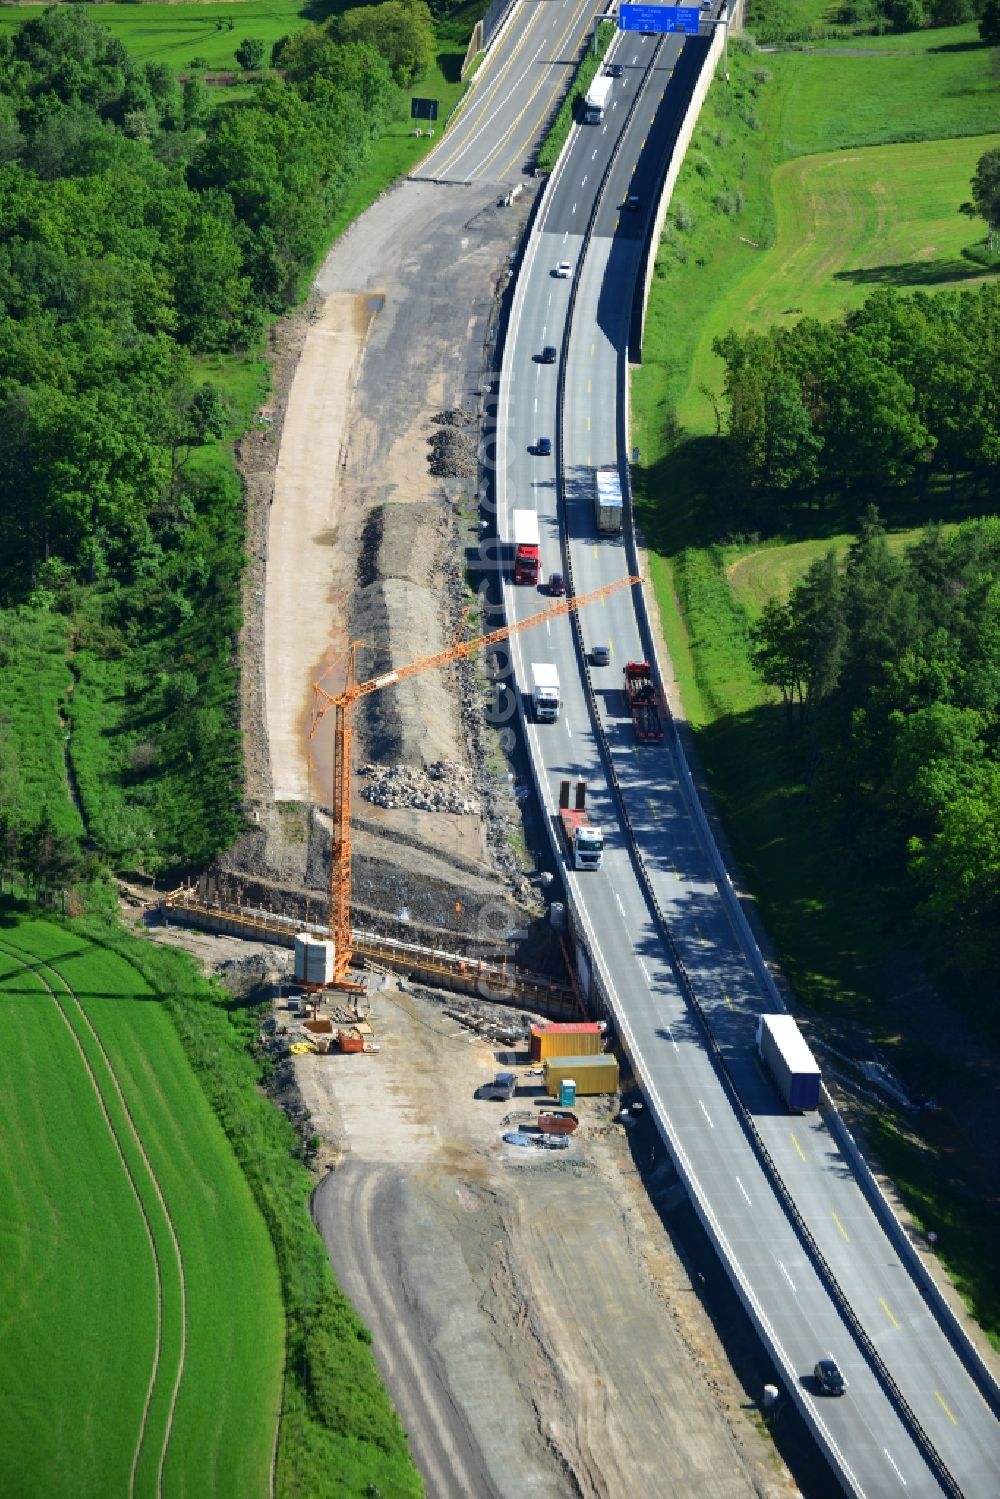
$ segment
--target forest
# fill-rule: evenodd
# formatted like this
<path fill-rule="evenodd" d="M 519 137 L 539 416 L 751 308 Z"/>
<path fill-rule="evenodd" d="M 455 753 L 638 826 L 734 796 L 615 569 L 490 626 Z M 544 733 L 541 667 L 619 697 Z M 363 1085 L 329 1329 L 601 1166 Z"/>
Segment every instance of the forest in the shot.
<path fill-rule="evenodd" d="M 310 28 L 310 46 L 291 45 L 287 76 L 261 79 L 249 99 L 215 108 L 197 77 L 182 85 L 162 63 L 138 64 L 83 6 L 45 10 L 0 44 L 0 654 L 15 675 L 29 637 L 53 643 L 53 619 L 60 627 L 73 682 L 59 710 L 71 729 L 69 760 L 85 837 L 66 820 L 65 792 L 45 806 L 31 793 L 30 744 L 0 702 L 0 874 L 23 872 L 38 891 L 72 879 L 81 847 L 119 869 L 153 873 L 205 862 L 238 832 L 241 767 L 235 692 L 243 523 L 241 490 L 230 460 L 217 445 L 241 429 L 226 379 L 226 358 L 258 347 L 267 321 L 293 304 L 328 240 L 330 222 L 371 146 L 400 102 L 392 66 L 366 35 L 339 42 L 328 29 Z"/>
<path fill-rule="evenodd" d="M 808 738 L 812 768 L 812 799 L 850 863 L 859 860 L 885 882 L 904 881 L 913 893 L 916 923 L 942 960 L 969 982 L 995 987 L 1000 908 L 1000 519 L 968 521 L 949 532 L 932 525 L 900 557 L 891 550 L 876 511 L 871 510 L 842 564 L 832 551 L 812 565 L 787 599 L 771 599 L 751 629 L 752 657 L 763 680 L 781 691 L 790 725 Z"/>
<path fill-rule="evenodd" d="M 932 489 L 942 514 L 957 506 L 964 514 L 970 485 L 988 501 L 994 497 L 1000 469 L 1000 286 L 990 282 L 971 292 L 903 295 L 891 290 L 878 290 L 856 311 L 825 323 L 811 317 L 764 333 L 730 334 L 715 341 L 714 350 L 724 360 L 727 413 L 726 463 L 732 503 L 761 525 L 785 525 L 802 506 L 820 508 L 838 496 L 877 496 L 887 490 L 910 490 L 913 513 L 920 518 Z"/>
<path fill-rule="evenodd" d="M 879 290 L 859 309 L 827 323 L 809 319 L 764 333 L 728 334 L 714 345 L 725 364 L 726 427 L 716 477 L 733 512 L 769 533 L 791 535 L 853 512 L 860 522 L 857 538 L 841 561 L 832 549 L 813 564 L 788 595 L 768 601 L 750 630 L 753 662 L 763 681 L 782 694 L 791 753 L 808 763 L 811 799 L 847 869 L 860 863 L 869 879 L 902 893 L 913 929 L 962 980 L 995 988 L 1000 895 L 1000 521 L 992 514 L 1000 462 L 1000 287 L 989 282 L 970 292 L 904 295 Z M 874 503 L 891 504 L 896 526 L 919 526 L 930 513 L 937 516 L 902 553 L 892 548 Z"/>

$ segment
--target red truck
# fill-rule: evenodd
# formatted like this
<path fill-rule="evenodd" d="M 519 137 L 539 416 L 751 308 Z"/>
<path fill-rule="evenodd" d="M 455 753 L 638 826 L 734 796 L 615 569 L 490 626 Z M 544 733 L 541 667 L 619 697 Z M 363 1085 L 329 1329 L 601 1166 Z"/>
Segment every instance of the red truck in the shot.
<path fill-rule="evenodd" d="M 624 689 L 631 713 L 637 738 L 641 741 L 662 740 L 663 730 L 656 702 L 656 691 L 652 672 L 648 662 L 628 662 L 624 668 Z"/>
<path fill-rule="evenodd" d="M 516 509 L 512 511 L 514 554 L 514 580 L 516 584 L 536 585 L 539 580 L 540 558 L 540 540 L 537 514 L 534 510 Z"/>
<path fill-rule="evenodd" d="M 572 787 L 570 780 L 563 780 L 560 785 L 559 804 L 559 821 L 570 855 L 572 867 L 579 871 L 601 868 L 603 853 L 603 835 L 600 827 L 591 824 L 586 808 L 586 781 L 578 781 L 575 790 L 575 805 L 571 806 Z"/>

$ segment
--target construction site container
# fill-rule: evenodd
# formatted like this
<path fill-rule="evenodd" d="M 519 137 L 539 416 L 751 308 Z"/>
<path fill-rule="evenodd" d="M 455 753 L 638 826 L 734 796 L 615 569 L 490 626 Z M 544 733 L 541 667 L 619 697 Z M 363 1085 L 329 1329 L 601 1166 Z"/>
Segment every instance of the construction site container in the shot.
<path fill-rule="evenodd" d="M 603 1045 L 603 1031 L 599 1024 L 591 1022 L 557 1023 L 533 1024 L 530 1029 L 530 1054 L 533 1062 L 545 1061 L 552 1057 L 568 1055 L 596 1055 L 600 1053 Z"/>
<path fill-rule="evenodd" d="M 546 1091 L 553 1097 L 560 1096 L 560 1084 L 565 1079 L 573 1079 L 576 1084 L 576 1094 L 582 1096 L 617 1092 L 619 1085 L 619 1066 L 616 1057 L 608 1053 L 597 1056 L 562 1056 L 548 1060 L 544 1065 Z"/>
<path fill-rule="evenodd" d="M 332 941 L 315 937 L 307 933 L 302 933 L 295 936 L 294 953 L 294 973 L 296 982 L 313 985 L 323 986 L 329 984 L 333 977 L 334 965 L 334 945 Z"/>

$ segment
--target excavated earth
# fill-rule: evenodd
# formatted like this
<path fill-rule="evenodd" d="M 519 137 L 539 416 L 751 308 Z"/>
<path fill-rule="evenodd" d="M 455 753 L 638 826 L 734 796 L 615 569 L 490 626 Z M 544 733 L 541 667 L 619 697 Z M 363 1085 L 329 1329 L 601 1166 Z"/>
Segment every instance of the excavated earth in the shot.
<path fill-rule="evenodd" d="M 321 1139 L 315 1214 L 338 1278 L 372 1329 L 374 1348 L 433 1499 L 464 1496 L 779 1496 L 795 1490 L 756 1412 L 767 1372 L 753 1339 L 737 1379 L 703 1302 L 709 1264 L 694 1264 L 649 1193 L 679 1202 L 654 1138 L 616 1123 L 613 1104 L 583 1104 L 581 1135 L 565 1157 L 515 1151 L 500 1140 L 501 1109 L 475 1100 L 476 1087 L 508 1059 L 434 997 L 388 987 L 371 1001 L 378 1051 L 360 1056 L 296 1057 L 289 1110 Z M 273 395 L 259 427 L 241 443 L 250 555 L 241 651 L 248 832 L 210 876 L 217 894 L 307 919 L 321 919 L 330 860 L 330 741 L 308 735 L 312 681 L 338 690 L 346 642 L 359 639 L 358 680 L 441 650 L 455 637 L 470 599 L 464 571 L 478 539 L 477 437 L 507 268 L 532 202 L 500 210 L 489 188 L 404 183 L 373 206 L 332 250 L 308 308 L 273 334 Z M 532 968 L 559 971 L 560 956 L 524 850 L 516 767 L 489 720 L 493 691 L 487 663 L 466 663 L 406 680 L 363 701 L 354 719 L 354 910 L 357 923 L 464 952 L 514 951 Z"/>
<path fill-rule="evenodd" d="M 461 189 L 408 181 L 385 194 L 336 244 L 320 274 L 312 304 L 275 338 L 273 395 L 263 425 L 241 445 L 252 558 L 245 591 L 242 688 L 250 832 L 220 862 L 218 874 L 283 887 L 285 905 L 317 907 L 329 878 L 327 823 L 302 815 L 310 802 L 329 811 L 332 770 L 332 712 L 309 739 L 313 681 L 334 693 L 344 684 L 347 642 L 358 642 L 354 671 L 359 682 L 445 649 L 458 637 L 471 601 L 465 569 L 478 537 L 478 441 L 484 392 L 489 390 L 496 324 L 510 263 L 531 206 L 528 193 L 512 208 L 500 208 L 490 186 Z M 362 920 L 434 944 L 449 930 L 452 948 L 513 952 L 518 932 L 533 934 L 525 961 L 560 970 L 559 948 L 540 933 L 545 914 L 519 825 L 516 773 L 488 720 L 494 697 L 488 662 L 477 660 L 437 667 L 362 698 L 354 711 L 355 904 Z M 387 794 L 385 774 L 421 773 L 441 764 L 457 767 L 449 782 L 463 793 L 447 800 Z"/>

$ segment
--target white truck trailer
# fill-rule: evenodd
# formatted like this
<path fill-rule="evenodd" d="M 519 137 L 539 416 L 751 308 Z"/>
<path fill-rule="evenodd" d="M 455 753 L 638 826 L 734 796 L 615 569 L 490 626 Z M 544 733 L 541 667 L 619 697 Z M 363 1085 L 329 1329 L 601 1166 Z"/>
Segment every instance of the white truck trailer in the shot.
<path fill-rule="evenodd" d="M 599 466 L 594 472 L 594 504 L 596 528 L 599 534 L 610 534 L 621 533 L 623 526 L 623 499 L 619 472 L 617 466 Z"/>
<path fill-rule="evenodd" d="M 793 1017 L 780 1013 L 765 1013 L 758 1016 L 757 1035 L 757 1050 L 779 1090 L 787 1108 L 793 1112 L 806 1112 L 818 1108 L 821 1076 L 819 1068 Z"/>
<path fill-rule="evenodd" d="M 561 705 L 559 676 L 556 665 L 552 663 L 533 663 L 531 668 L 532 682 L 532 702 L 535 719 L 539 722 L 554 722 L 558 719 Z"/>
<path fill-rule="evenodd" d="M 594 78 L 585 98 L 583 116 L 584 123 L 599 124 L 602 120 L 613 89 L 613 79 L 603 74 Z"/>

